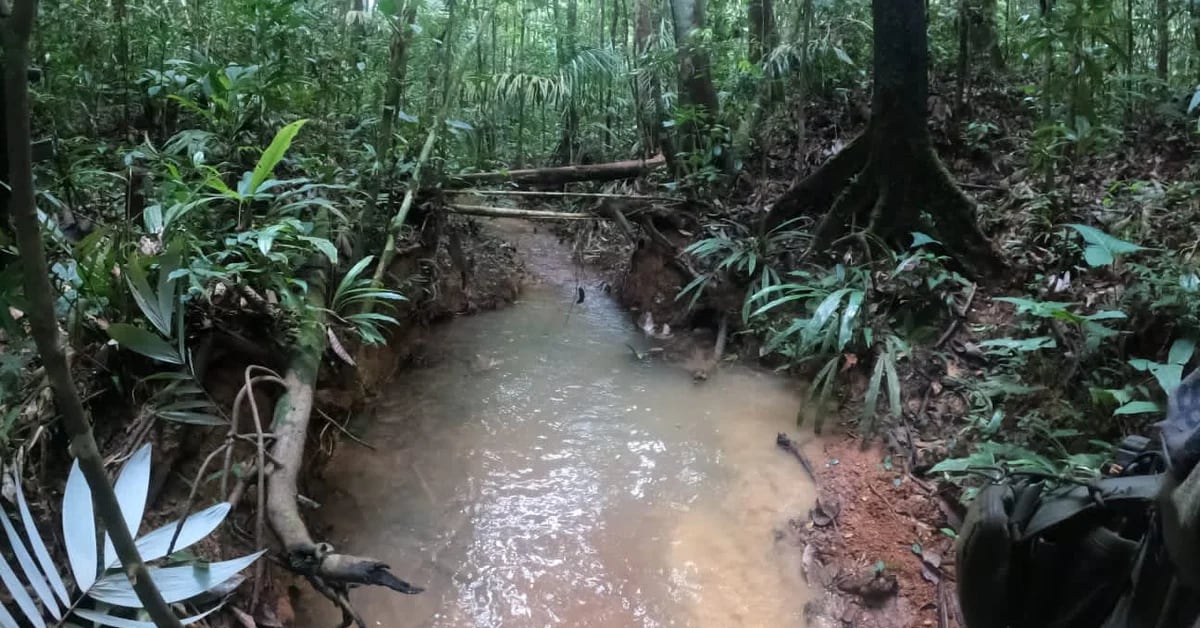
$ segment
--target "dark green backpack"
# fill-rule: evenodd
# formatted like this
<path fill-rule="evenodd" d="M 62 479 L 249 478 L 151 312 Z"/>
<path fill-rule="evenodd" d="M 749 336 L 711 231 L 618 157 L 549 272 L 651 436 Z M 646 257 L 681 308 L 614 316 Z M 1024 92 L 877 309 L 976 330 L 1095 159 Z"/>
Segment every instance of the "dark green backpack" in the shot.
<path fill-rule="evenodd" d="M 1160 443 L 1132 436 L 1123 443 L 1118 461 L 1121 475 L 1046 490 L 1047 478 L 1016 474 L 982 488 L 969 510 L 958 540 L 958 596 L 967 628 L 1200 628 L 1200 466 L 1200 372 L 1188 376 L 1172 396 Z"/>

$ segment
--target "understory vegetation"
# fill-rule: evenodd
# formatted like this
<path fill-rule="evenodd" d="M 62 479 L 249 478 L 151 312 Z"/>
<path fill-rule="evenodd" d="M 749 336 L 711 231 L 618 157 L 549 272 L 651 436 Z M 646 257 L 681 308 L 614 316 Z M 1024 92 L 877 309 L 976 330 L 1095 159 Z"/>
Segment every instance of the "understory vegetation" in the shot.
<path fill-rule="evenodd" d="M 671 305 L 676 319 L 714 309 L 746 356 L 803 377 L 824 413 L 818 429 L 837 421 L 906 452 L 912 469 L 963 482 L 977 468 L 1024 468 L 1059 476 L 1095 475 L 1121 435 L 1146 432 L 1196 359 L 1200 339 L 1200 185 L 1193 155 L 1200 137 L 1200 3 L 1155 0 L 215 0 L 211 2 L 15 0 L 4 12 L 7 189 L 0 194 L 0 458 L 23 536 L 8 528 L 0 575 L 15 603 L 0 606 L 0 625 L 60 625 L 69 612 L 100 625 L 173 625 L 161 611 L 192 617 L 226 604 L 229 613 L 271 626 L 276 601 L 262 560 L 249 587 L 216 589 L 262 551 L 343 603 L 348 584 L 381 584 L 406 593 L 417 589 L 388 574 L 334 569 L 298 513 L 296 482 L 300 467 L 324 455 L 324 431 L 308 424 L 309 413 L 342 428 L 314 399 L 314 388 L 344 385 L 365 351 L 399 337 L 397 329 L 450 314 L 442 302 L 451 287 L 474 309 L 469 285 L 489 261 L 464 254 L 463 243 L 479 234 L 471 214 L 523 209 L 513 194 L 528 180 L 539 208 L 603 219 L 621 249 L 654 250 L 679 274 Z M 138 573 L 124 560 L 95 557 L 96 525 L 125 521 L 129 538 L 152 564 L 135 596 L 120 572 Z M 179 523 L 164 549 L 160 532 L 138 535 L 143 511 Z M 84 525 L 62 530 L 65 551 L 38 534 L 77 511 Z M 239 523 L 197 552 L 176 552 L 201 541 L 228 515 Z M 68 592 L 48 556 L 68 556 L 76 588 Z M 152 480 L 121 487 L 130 467 L 150 478 L 150 449 L 162 470 Z M 73 456 L 89 473 L 90 494 L 72 469 Z M 120 589 L 106 596 L 89 589 L 99 578 Z M 306 451 L 304 437 L 320 431 L 321 452 Z M 549 169 L 569 165 L 594 167 L 584 176 Z M 199 502 L 232 503 L 188 517 Z M 151 580 L 160 588 L 159 610 L 147 601 Z M 124 465 L 113 486 L 102 475 Z"/>

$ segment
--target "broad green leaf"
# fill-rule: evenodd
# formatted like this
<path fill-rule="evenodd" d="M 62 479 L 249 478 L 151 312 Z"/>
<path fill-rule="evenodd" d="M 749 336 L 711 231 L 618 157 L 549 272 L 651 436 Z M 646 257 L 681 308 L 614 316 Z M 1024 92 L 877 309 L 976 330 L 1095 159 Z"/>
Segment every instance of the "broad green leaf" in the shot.
<path fill-rule="evenodd" d="M 62 619 L 62 610 L 58 605 L 51 591 L 50 586 L 43 573 L 35 564 L 33 558 L 27 549 L 23 541 L 10 521 L 7 513 L 0 510 L 0 523 L 3 527 L 9 542 L 9 546 L 18 563 L 25 577 L 25 581 L 31 585 L 43 605 L 55 619 Z"/>
<path fill-rule="evenodd" d="M 300 236 L 299 239 L 310 243 L 315 247 L 329 259 L 331 265 L 336 265 L 338 253 L 334 244 L 327 239 L 309 236 Z"/>
<path fill-rule="evenodd" d="M 115 323 L 108 326 L 107 333 L 123 347 L 150 358 L 172 364 L 182 364 L 183 360 L 175 349 L 159 336 L 135 326 L 121 323 Z"/>
<path fill-rule="evenodd" d="M 1183 366 L 1179 364 L 1157 364 L 1150 369 L 1163 391 L 1170 394 L 1178 387 L 1182 380 Z"/>
<path fill-rule="evenodd" d="M 873 427 L 877 408 L 879 391 L 881 387 L 884 369 L 884 358 L 882 355 L 877 358 L 873 371 L 865 396 L 861 420 L 862 430 L 865 433 L 870 433 Z"/>
<path fill-rule="evenodd" d="M 215 530 L 226 517 L 232 506 L 227 502 L 220 502 L 200 512 L 189 515 L 185 520 L 174 547 L 170 548 L 170 543 L 180 522 L 173 521 L 137 539 L 136 543 L 139 553 L 145 562 L 165 557 L 171 553 L 185 549 L 204 539 Z M 114 561 L 107 566 L 115 567 L 120 561 Z"/>
<path fill-rule="evenodd" d="M 228 424 L 221 418 L 212 414 L 190 411 L 160 411 L 155 414 L 164 419 L 180 423 L 217 426 Z"/>
<path fill-rule="evenodd" d="M 276 233 L 274 230 L 265 230 L 257 233 L 257 246 L 260 252 L 264 255 L 269 255 L 272 248 Z"/>
<path fill-rule="evenodd" d="M 165 336 L 171 336 L 170 320 L 163 317 L 158 307 L 158 296 L 150 287 L 144 271 L 139 261 L 135 258 L 123 267 L 123 273 L 136 303 L 149 322 Z"/>
<path fill-rule="evenodd" d="M 805 335 L 806 341 L 810 341 L 815 338 L 818 334 L 825 326 L 837 310 L 846 294 L 850 292 L 850 288 L 842 288 L 831 293 L 819 304 L 817 308 L 805 329 Z"/>
<path fill-rule="evenodd" d="M 264 554 L 266 550 L 236 559 L 203 565 L 190 565 L 178 567 L 156 568 L 149 568 L 151 580 L 156 584 L 167 603 L 174 603 L 203 593 L 233 577 Z M 125 574 L 119 571 L 101 578 L 91 589 L 89 595 L 96 600 L 116 606 L 131 608 L 140 608 L 141 604 Z"/>
<path fill-rule="evenodd" d="M 797 333 L 804 329 L 808 323 L 808 319 L 793 319 L 790 325 L 781 332 L 771 335 L 767 343 L 760 350 L 760 355 L 767 355 L 776 349 L 779 345 L 788 340 Z"/>
<path fill-rule="evenodd" d="M 842 315 L 838 341 L 838 351 L 844 350 L 847 345 L 852 341 L 854 328 L 854 321 L 860 310 L 865 294 L 862 290 L 855 290 L 850 295 Z"/>
<path fill-rule="evenodd" d="M 1168 362 L 1172 364 L 1185 365 L 1193 356 L 1195 348 L 1195 342 L 1189 339 L 1177 339 L 1172 345 L 1169 351 Z"/>
<path fill-rule="evenodd" d="M 1124 312 L 1115 310 L 1103 310 L 1083 317 L 1091 321 L 1108 320 L 1120 320 L 1128 318 Z"/>
<path fill-rule="evenodd" d="M 1114 237 L 1097 228 L 1080 224 L 1068 224 L 1067 226 L 1077 231 L 1089 246 L 1085 250 L 1085 260 L 1089 265 L 1096 267 L 1110 264 L 1114 261 L 1116 256 L 1141 251 L 1144 247 Z"/>
<path fill-rule="evenodd" d="M 163 213 L 161 205 L 157 204 L 153 204 L 145 208 L 143 215 L 144 226 L 147 233 L 152 234 L 160 234 L 163 230 Z"/>
<path fill-rule="evenodd" d="M 903 409 L 901 398 L 901 389 L 895 362 L 895 356 L 891 351 L 880 356 L 883 361 L 890 407 L 894 418 L 900 417 Z"/>
<path fill-rule="evenodd" d="M 62 502 L 63 536 L 69 563 L 78 588 L 85 591 L 90 589 L 95 581 L 98 570 L 97 535 L 91 492 L 76 459 L 69 474 Z"/>
<path fill-rule="evenodd" d="M 149 489 L 151 465 L 151 445 L 147 443 L 137 450 L 124 465 L 115 482 L 114 488 L 125 524 L 131 536 L 136 537 L 143 516 Z M 106 532 L 104 544 L 103 565 L 109 565 L 117 561 L 117 556 L 110 537 Z"/>
<path fill-rule="evenodd" d="M 200 409 L 215 409 L 214 403 L 206 399 L 192 399 L 173 402 L 169 404 L 163 405 L 156 408 L 157 411 L 195 410 Z"/>
<path fill-rule="evenodd" d="M 1114 415 L 1125 415 L 1155 413 L 1159 413 L 1163 410 L 1158 404 L 1148 401 L 1132 401 L 1118 408 L 1114 411 Z"/>
<path fill-rule="evenodd" d="M 939 244 L 941 243 L 937 240 L 924 233 L 918 232 L 912 232 L 913 242 L 910 247 L 914 249 L 928 244 Z"/>
<path fill-rule="evenodd" d="M 165 255 L 161 257 L 158 273 L 158 283 L 157 298 L 159 315 L 169 327 L 174 320 L 176 300 L 176 281 L 171 275 L 179 269 L 181 254 L 181 241 L 171 242 L 168 247 Z M 163 336 L 170 337 L 170 332 L 166 331 Z"/>
<path fill-rule="evenodd" d="M 248 194 L 252 195 L 257 192 L 259 186 L 273 174 L 275 168 L 284 156 L 298 132 L 308 120 L 302 119 L 291 123 L 282 128 L 275 136 L 271 143 L 263 153 L 253 171 L 248 188 Z"/>
<path fill-rule="evenodd" d="M 53 561 L 50 556 L 36 523 L 28 507 L 21 485 L 21 478 L 17 475 L 13 479 L 18 510 L 27 537 L 30 541 L 34 553 L 42 569 L 59 599 L 65 607 L 69 607 L 71 602 L 64 583 Z"/>

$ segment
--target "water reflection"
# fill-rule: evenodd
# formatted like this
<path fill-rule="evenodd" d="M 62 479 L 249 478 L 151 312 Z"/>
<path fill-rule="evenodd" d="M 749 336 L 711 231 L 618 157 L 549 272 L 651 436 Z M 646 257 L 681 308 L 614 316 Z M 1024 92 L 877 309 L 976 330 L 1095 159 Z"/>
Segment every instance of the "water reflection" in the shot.
<path fill-rule="evenodd" d="M 373 625 L 410 627 L 689 626 L 717 628 L 799 626 L 804 585 L 774 544 L 773 530 L 806 508 L 812 492 L 794 461 L 773 449 L 775 432 L 790 429 L 798 401 L 786 383 L 763 374 L 729 368 L 699 387 L 680 369 L 633 361 L 624 345 L 636 333 L 612 303 L 598 297 L 572 307 L 571 288 L 531 288 L 515 307 L 458 321 L 438 332 L 443 356 L 433 367 L 402 373 L 364 435 L 379 448 L 374 452 L 344 444 L 326 476 L 334 493 L 322 496 L 333 542 L 345 551 L 380 556 L 400 575 L 429 589 L 416 598 L 360 588 L 351 595 L 364 617 Z M 304 610 L 320 624 L 336 625 L 339 616 L 317 601 Z"/>

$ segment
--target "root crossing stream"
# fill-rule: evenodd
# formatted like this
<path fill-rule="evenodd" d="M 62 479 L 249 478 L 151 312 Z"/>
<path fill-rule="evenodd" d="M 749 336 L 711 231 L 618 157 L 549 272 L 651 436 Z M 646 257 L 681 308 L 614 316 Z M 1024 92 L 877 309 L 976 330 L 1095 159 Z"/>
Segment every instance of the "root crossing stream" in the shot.
<path fill-rule="evenodd" d="M 799 400 L 785 380 L 742 368 L 725 367 L 707 383 L 695 385 L 685 370 L 658 362 L 637 362 L 625 345 L 646 343 L 626 312 L 601 295 L 574 305 L 575 283 L 564 251 L 526 231 L 524 247 L 540 280 L 526 287 L 519 302 L 504 310 L 461 319 L 433 331 L 441 355 L 432 366 L 401 372 L 362 431 L 376 451 L 343 443 L 324 476 L 330 491 L 320 496 L 330 539 L 342 551 L 378 556 L 399 575 L 428 589 L 418 597 L 378 589 L 356 589 L 350 597 L 369 625 L 408 627 L 774 627 L 803 626 L 802 607 L 808 596 L 800 573 L 798 552 L 775 533 L 808 509 L 814 492 L 796 460 L 774 447 L 776 432 L 792 430 Z M 325 602 L 308 600 L 301 609 L 314 625 L 337 625 L 340 615 Z"/>

